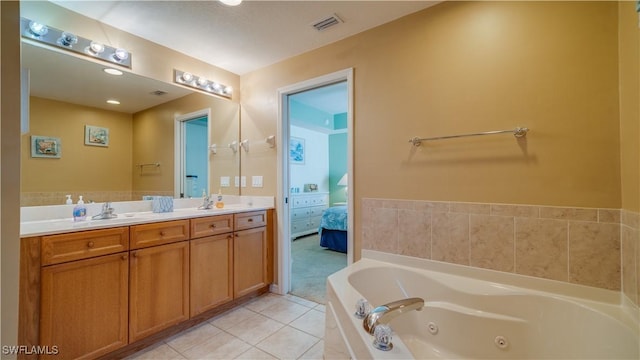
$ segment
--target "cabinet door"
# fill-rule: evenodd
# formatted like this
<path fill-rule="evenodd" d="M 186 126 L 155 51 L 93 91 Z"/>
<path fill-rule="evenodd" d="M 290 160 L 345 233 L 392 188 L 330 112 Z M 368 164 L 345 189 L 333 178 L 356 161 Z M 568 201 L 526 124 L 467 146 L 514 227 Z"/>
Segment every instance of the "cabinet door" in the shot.
<path fill-rule="evenodd" d="M 234 259 L 233 263 L 234 271 L 234 297 L 239 297 L 261 288 L 267 285 L 268 274 L 267 263 L 267 235 L 266 226 L 257 228 L 246 230 L 236 232 L 234 240 Z"/>
<path fill-rule="evenodd" d="M 224 303 L 231 301 L 233 298 L 233 264 L 233 235 L 231 233 L 221 235 L 211 236 L 190 241 L 190 285 L 190 315 L 194 316 Z"/>
<path fill-rule="evenodd" d="M 189 241 L 175 243 L 136 250 L 131 252 L 130 266 L 129 339 L 133 342 L 185 320 L 189 319 Z"/>
<path fill-rule="evenodd" d="M 127 253 L 121 253 L 45 267 L 41 270 L 41 297 L 40 344 L 52 350 L 55 345 L 60 353 L 50 358 L 76 359 L 95 358 L 115 350 L 127 344 L 128 300 L 128 275 L 129 265 Z"/>

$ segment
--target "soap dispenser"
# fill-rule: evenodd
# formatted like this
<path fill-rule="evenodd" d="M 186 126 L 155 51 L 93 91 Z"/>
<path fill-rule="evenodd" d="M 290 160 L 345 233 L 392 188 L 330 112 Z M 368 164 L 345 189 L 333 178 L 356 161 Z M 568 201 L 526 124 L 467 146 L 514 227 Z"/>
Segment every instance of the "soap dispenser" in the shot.
<path fill-rule="evenodd" d="M 73 211 L 73 215 L 74 221 L 83 221 L 86 219 L 87 209 L 85 205 L 84 206 L 83 196 L 79 196 L 79 199 L 76 206 L 74 207 Z"/>
<path fill-rule="evenodd" d="M 223 208 L 224 206 L 224 202 L 222 200 L 222 193 L 220 188 L 217 196 L 217 200 L 215 204 L 216 208 Z"/>
<path fill-rule="evenodd" d="M 73 202 L 71 198 L 71 195 L 66 195 L 66 199 L 65 203 L 68 205 L 73 204 Z"/>

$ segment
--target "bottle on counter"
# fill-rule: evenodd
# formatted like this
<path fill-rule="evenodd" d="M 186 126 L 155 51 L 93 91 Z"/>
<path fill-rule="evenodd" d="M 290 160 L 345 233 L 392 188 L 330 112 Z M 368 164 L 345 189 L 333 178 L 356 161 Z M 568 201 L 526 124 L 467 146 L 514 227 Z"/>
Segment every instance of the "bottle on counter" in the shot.
<path fill-rule="evenodd" d="M 73 204 L 73 202 L 71 198 L 71 195 L 66 195 L 66 199 L 65 203 L 68 205 Z"/>
<path fill-rule="evenodd" d="M 87 209 L 85 205 L 84 206 L 83 196 L 79 196 L 79 199 L 76 206 L 74 207 L 73 211 L 73 215 L 74 221 L 83 221 L 86 219 Z"/>
<path fill-rule="evenodd" d="M 223 208 L 224 206 L 224 204 L 221 190 L 220 188 L 217 196 L 217 200 L 215 204 L 216 208 Z"/>

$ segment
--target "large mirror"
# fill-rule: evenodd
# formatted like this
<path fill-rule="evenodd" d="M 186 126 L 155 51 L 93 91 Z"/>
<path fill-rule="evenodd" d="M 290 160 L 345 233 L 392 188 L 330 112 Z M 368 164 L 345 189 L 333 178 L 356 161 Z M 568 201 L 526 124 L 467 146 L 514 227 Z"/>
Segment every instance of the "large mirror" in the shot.
<path fill-rule="evenodd" d="M 202 191 L 239 195 L 234 179 L 240 175 L 240 154 L 229 146 L 239 138 L 239 105 L 228 100 L 189 90 L 179 86 L 141 77 L 125 71 L 122 75 L 108 75 L 102 70 L 111 67 L 23 40 L 22 53 L 22 67 L 29 71 L 29 129 L 22 135 L 21 160 L 21 206 L 65 204 L 66 195 L 71 195 L 75 203 L 80 195 L 88 202 L 141 200 L 146 195 L 201 196 Z M 176 136 L 176 129 L 180 130 L 180 120 L 194 120 L 186 131 L 193 135 Z M 182 155 L 175 143 L 186 138 Z M 119 105 L 107 104 L 109 99 L 121 101 Z M 211 144 L 216 144 L 215 155 L 210 148 Z M 176 177 L 176 169 L 184 171 Z M 195 161 L 201 161 L 196 165 L 188 165 Z"/>

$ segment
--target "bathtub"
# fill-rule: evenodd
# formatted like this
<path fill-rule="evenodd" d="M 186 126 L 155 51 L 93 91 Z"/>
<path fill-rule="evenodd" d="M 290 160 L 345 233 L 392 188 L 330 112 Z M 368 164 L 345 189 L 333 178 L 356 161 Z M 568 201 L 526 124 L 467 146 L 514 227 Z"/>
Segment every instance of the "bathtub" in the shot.
<path fill-rule="evenodd" d="M 548 280 L 497 272 L 368 251 L 364 251 L 367 257 L 330 276 L 327 281 L 327 297 L 325 325 L 325 358 L 384 359 L 475 359 L 640 359 L 640 340 L 637 307 L 621 305 L 621 294 L 617 292 Z M 354 316 L 356 302 L 363 297 L 373 307 L 408 297 L 421 297 L 426 301 L 422 310 L 403 314 L 389 322 L 393 332 L 393 350 L 387 351 L 376 350 L 372 344 L 373 337 L 364 331 L 361 320 Z"/>

